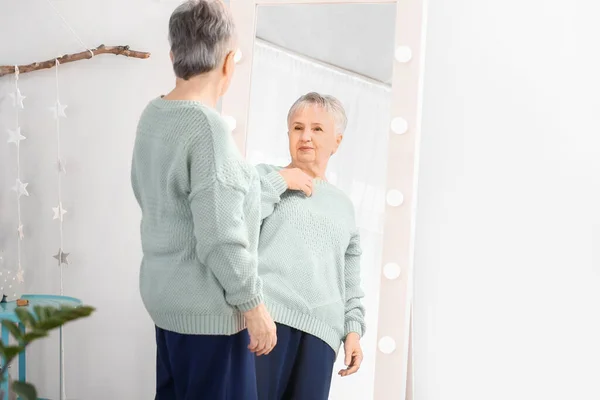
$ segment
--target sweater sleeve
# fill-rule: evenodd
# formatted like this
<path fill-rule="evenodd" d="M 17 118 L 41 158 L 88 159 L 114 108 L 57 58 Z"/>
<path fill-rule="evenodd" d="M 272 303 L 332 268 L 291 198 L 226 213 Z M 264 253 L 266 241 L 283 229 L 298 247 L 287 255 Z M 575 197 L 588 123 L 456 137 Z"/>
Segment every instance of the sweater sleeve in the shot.
<path fill-rule="evenodd" d="M 258 178 L 248 165 L 234 154 L 227 155 L 224 161 L 208 166 L 207 161 L 210 157 L 202 152 L 191 150 L 190 159 L 190 180 L 191 184 L 190 203 L 194 225 L 194 236 L 196 240 L 196 251 L 199 261 L 210 269 L 224 290 L 226 301 L 243 313 L 263 303 L 262 282 L 258 276 L 257 265 L 257 244 L 260 224 L 257 181 L 255 193 L 257 199 L 253 202 L 251 180 Z M 254 218 L 246 213 L 249 208 L 254 214 Z M 214 153 L 221 156 L 227 152 L 217 151 Z M 206 171 L 215 169 L 209 176 Z"/>
<path fill-rule="evenodd" d="M 361 338 L 364 334 L 366 329 L 365 322 L 365 309 L 360 300 L 365 296 L 361 286 L 360 267 L 360 259 L 362 252 L 360 246 L 360 235 L 357 229 L 352 235 L 350 242 L 345 255 L 345 287 L 346 291 L 345 308 L 345 327 L 344 338 L 351 332 L 358 333 Z"/>
<path fill-rule="evenodd" d="M 256 167 L 260 177 L 261 191 L 261 220 L 264 220 L 272 214 L 276 205 L 280 202 L 281 196 L 287 189 L 287 183 L 278 171 L 272 167 L 262 164 Z"/>

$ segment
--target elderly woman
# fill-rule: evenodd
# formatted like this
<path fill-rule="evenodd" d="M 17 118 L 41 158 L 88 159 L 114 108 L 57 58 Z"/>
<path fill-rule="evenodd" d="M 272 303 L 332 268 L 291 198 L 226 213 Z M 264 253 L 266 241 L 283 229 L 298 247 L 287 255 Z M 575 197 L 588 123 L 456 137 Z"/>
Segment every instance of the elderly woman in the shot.
<path fill-rule="evenodd" d="M 243 161 L 234 144 L 225 123 L 214 108 L 218 100 L 228 88 L 234 69 L 235 34 L 233 21 L 227 9 L 220 0 L 198 0 L 184 2 L 173 13 L 169 22 L 169 35 L 176 86 L 170 93 L 152 100 L 143 112 L 138 127 L 133 155 L 131 178 L 134 192 L 142 211 L 141 236 L 143 255 L 140 276 L 140 290 L 144 304 L 156 326 L 157 359 L 156 400 L 218 400 L 256 399 L 256 378 L 253 352 L 260 355 L 269 353 L 276 343 L 276 328 L 263 303 L 262 285 L 257 273 L 257 249 L 260 224 L 260 184 L 255 169 Z"/>
<path fill-rule="evenodd" d="M 289 149 L 292 163 L 284 168 L 265 165 L 256 166 L 261 177 L 262 197 L 262 224 L 259 245 L 259 275 L 263 280 L 267 306 L 277 325 L 278 345 L 270 355 L 256 359 L 259 400 L 301 399 L 324 400 L 328 398 L 335 358 L 342 342 L 344 343 L 346 369 L 339 372 L 341 376 L 353 375 L 359 368 L 363 357 L 359 341 L 365 330 L 364 309 L 360 302 L 363 294 L 360 284 L 360 255 L 359 234 L 355 222 L 353 205 L 346 195 L 326 180 L 325 175 L 328 162 L 340 145 L 347 121 L 343 105 L 335 97 L 309 93 L 296 100 L 288 114 Z"/>

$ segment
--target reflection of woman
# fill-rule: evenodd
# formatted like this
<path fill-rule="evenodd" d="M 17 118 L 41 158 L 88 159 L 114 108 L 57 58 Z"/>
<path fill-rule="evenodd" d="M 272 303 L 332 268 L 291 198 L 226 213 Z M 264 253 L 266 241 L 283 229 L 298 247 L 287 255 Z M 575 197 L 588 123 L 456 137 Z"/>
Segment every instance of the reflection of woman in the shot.
<path fill-rule="evenodd" d="M 341 376 L 353 375 L 359 368 L 363 357 L 359 341 L 365 330 L 364 309 L 361 303 L 363 292 L 360 286 L 360 257 L 359 234 L 355 225 L 353 205 L 348 197 L 324 178 L 329 159 L 338 149 L 347 120 L 343 106 L 335 97 L 309 93 L 299 98 L 290 109 L 288 116 L 289 149 L 293 162 L 285 168 L 262 165 L 257 167 L 261 176 L 263 220 L 259 244 L 259 274 L 263 280 L 267 307 L 277 324 L 278 343 L 271 354 L 256 359 L 259 400 L 302 399 L 319 400 L 328 398 L 333 366 L 340 343 L 344 342 L 346 369 L 339 372 Z"/>
<path fill-rule="evenodd" d="M 231 15 L 221 0 L 187 0 L 174 11 L 169 22 L 169 36 L 176 86 L 168 95 L 152 100 L 143 112 L 138 126 L 131 173 L 133 189 L 142 211 L 141 236 L 144 255 L 140 275 L 140 290 L 144 304 L 155 324 L 157 349 L 156 400 L 190 399 L 238 399 L 251 400 L 256 398 L 255 362 L 251 351 L 259 355 L 267 353 L 276 345 L 276 326 L 266 311 L 257 270 L 257 250 L 260 222 L 260 193 L 259 178 L 254 169 L 243 161 L 215 107 L 218 100 L 228 88 L 234 69 L 235 32 Z"/>

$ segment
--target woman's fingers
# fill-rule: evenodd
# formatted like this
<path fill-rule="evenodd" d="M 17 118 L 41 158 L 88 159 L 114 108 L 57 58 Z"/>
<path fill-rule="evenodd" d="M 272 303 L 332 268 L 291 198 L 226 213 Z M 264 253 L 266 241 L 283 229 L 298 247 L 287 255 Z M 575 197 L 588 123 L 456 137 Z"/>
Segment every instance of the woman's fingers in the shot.
<path fill-rule="evenodd" d="M 248 346 L 248 348 L 251 352 L 255 352 L 258 345 L 258 343 L 257 339 L 253 336 L 251 334 L 250 338 L 250 342 Z"/>
<path fill-rule="evenodd" d="M 312 194 L 312 184 L 310 182 L 305 184 L 303 189 L 304 193 L 308 196 L 311 196 Z"/>
<path fill-rule="evenodd" d="M 362 363 L 363 356 L 359 353 L 360 354 L 354 354 L 352 357 L 352 361 L 348 367 L 347 369 L 341 370 L 339 371 L 338 375 L 342 376 L 343 377 L 351 375 L 355 373 L 359 370 Z"/>
<path fill-rule="evenodd" d="M 254 352 L 258 355 L 262 355 L 263 354 L 266 347 L 267 347 L 267 343 L 266 342 L 267 338 L 263 336 L 259 339 L 259 343 Z"/>
<path fill-rule="evenodd" d="M 256 352 L 257 357 L 258 356 L 261 356 L 267 354 L 267 350 L 269 346 L 267 343 L 262 349 Z"/>

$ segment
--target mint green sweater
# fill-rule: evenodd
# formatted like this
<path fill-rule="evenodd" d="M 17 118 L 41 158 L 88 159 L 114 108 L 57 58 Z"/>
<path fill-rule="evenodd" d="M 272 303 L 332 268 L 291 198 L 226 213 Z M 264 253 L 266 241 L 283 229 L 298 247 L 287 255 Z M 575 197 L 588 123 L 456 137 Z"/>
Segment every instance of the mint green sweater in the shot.
<path fill-rule="evenodd" d="M 336 353 L 348 333 L 355 332 L 361 336 L 365 333 L 364 310 L 360 300 L 364 297 L 360 279 L 360 257 L 361 253 L 359 235 L 355 222 L 354 209 L 350 200 L 341 190 L 323 180 L 313 180 L 313 196 L 307 197 L 301 192 L 287 190 L 287 184 L 279 172 L 282 168 L 262 164 L 256 167 L 261 177 L 262 203 L 261 210 L 262 224 L 259 245 L 259 275 L 264 282 L 265 302 L 275 321 L 318 337 L 332 347 Z"/>
<path fill-rule="evenodd" d="M 140 291 L 145 306 L 156 325 L 167 330 L 186 334 L 231 335 L 244 329 L 243 312 L 253 308 L 262 302 L 262 284 L 257 275 L 257 249 L 260 221 L 260 189 L 259 178 L 254 168 L 245 163 L 238 151 L 224 122 L 215 110 L 192 101 L 171 101 L 157 98 L 146 107 L 139 122 L 133 155 L 131 177 L 133 190 L 142 212 L 141 235 L 143 254 L 140 276 Z"/>

